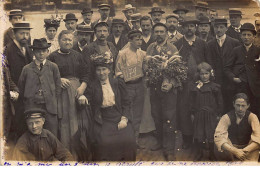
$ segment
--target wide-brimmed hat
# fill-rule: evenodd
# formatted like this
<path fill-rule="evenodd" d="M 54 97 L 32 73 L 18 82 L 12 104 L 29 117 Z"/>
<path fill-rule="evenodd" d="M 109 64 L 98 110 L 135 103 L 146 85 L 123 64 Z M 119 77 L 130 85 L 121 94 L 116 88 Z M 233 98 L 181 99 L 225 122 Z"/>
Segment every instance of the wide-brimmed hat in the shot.
<path fill-rule="evenodd" d="M 122 10 L 122 12 L 125 12 L 129 10 L 136 10 L 136 7 L 134 7 L 130 4 L 126 4 L 128 5 L 125 5 L 125 9 Z"/>
<path fill-rule="evenodd" d="M 21 22 L 14 23 L 13 28 L 14 29 L 33 29 L 30 27 L 30 23 L 26 21 L 19 21 Z"/>
<path fill-rule="evenodd" d="M 94 32 L 92 28 L 90 27 L 92 26 L 82 25 L 77 25 L 76 30 L 77 32 L 84 33 L 93 33 Z"/>
<path fill-rule="evenodd" d="M 199 24 L 210 24 L 211 22 L 209 18 L 205 16 L 201 16 L 203 17 L 200 17 L 199 22 Z"/>
<path fill-rule="evenodd" d="M 66 21 L 65 22 L 70 20 L 74 20 L 78 21 L 78 20 L 75 15 L 76 14 L 71 13 L 67 13 L 69 14 L 66 14 L 65 19 L 62 21 Z"/>
<path fill-rule="evenodd" d="M 97 6 L 99 7 L 97 8 L 102 9 L 110 9 L 111 6 L 108 4 L 101 4 Z"/>
<path fill-rule="evenodd" d="M 189 16 L 185 17 L 183 21 L 180 22 L 181 25 L 190 24 L 190 23 L 195 24 L 199 24 L 199 20 L 194 17 L 196 16 Z"/>
<path fill-rule="evenodd" d="M 210 9 L 209 8 L 208 3 L 203 1 L 197 1 L 197 3 L 193 6 L 196 8 Z"/>
<path fill-rule="evenodd" d="M 179 17 L 177 14 L 171 14 L 167 16 L 166 15 L 166 20 L 173 17 L 174 19 L 175 17 L 178 21 Z"/>
<path fill-rule="evenodd" d="M 150 12 L 147 13 L 151 14 L 155 12 L 159 12 L 163 14 L 166 12 L 162 10 L 161 7 L 152 7 Z"/>
<path fill-rule="evenodd" d="M 44 118 L 46 114 L 46 111 L 42 109 L 38 108 L 32 108 L 30 109 L 29 109 L 24 112 L 25 116 L 25 119 L 32 118 L 42 118 L 42 117 Z"/>
<path fill-rule="evenodd" d="M 119 18 L 113 18 L 112 22 L 112 26 L 114 24 L 120 24 L 124 25 L 125 23 L 123 19 Z"/>
<path fill-rule="evenodd" d="M 44 24 L 45 22 L 44 27 L 48 28 L 49 27 L 55 27 L 56 28 L 60 26 L 60 21 L 52 19 L 44 19 Z"/>
<path fill-rule="evenodd" d="M 240 31 L 240 32 L 245 31 L 252 31 L 255 35 L 256 33 L 255 26 L 251 23 L 245 23 L 241 26 Z"/>
<path fill-rule="evenodd" d="M 42 38 L 38 39 L 34 39 L 33 44 L 34 45 L 30 45 L 29 48 L 36 49 L 46 49 L 50 47 L 51 45 L 51 43 L 48 43 L 46 39 L 47 38 Z"/>
<path fill-rule="evenodd" d="M 81 12 L 82 15 L 88 13 L 92 13 L 93 15 L 93 11 L 90 9 L 92 8 L 87 7 L 83 8 L 83 10 Z"/>
<path fill-rule="evenodd" d="M 227 26 L 228 22 L 226 18 L 216 18 L 214 21 L 214 25 L 221 24 L 226 24 Z"/>
<path fill-rule="evenodd" d="M 136 13 L 134 14 L 133 14 L 129 17 L 131 17 L 130 21 L 132 22 L 133 21 L 139 21 L 140 20 L 142 16 L 141 13 Z"/>
<path fill-rule="evenodd" d="M 229 16 L 232 15 L 237 15 L 241 16 L 244 15 L 241 10 L 240 8 L 229 8 Z"/>
<path fill-rule="evenodd" d="M 22 10 L 20 9 L 14 9 L 10 11 L 8 15 L 11 16 L 23 16 Z"/>
<path fill-rule="evenodd" d="M 178 5 L 174 11 L 173 9 L 173 13 L 177 13 L 179 11 L 185 11 L 183 12 L 187 13 L 190 11 L 183 5 Z"/>

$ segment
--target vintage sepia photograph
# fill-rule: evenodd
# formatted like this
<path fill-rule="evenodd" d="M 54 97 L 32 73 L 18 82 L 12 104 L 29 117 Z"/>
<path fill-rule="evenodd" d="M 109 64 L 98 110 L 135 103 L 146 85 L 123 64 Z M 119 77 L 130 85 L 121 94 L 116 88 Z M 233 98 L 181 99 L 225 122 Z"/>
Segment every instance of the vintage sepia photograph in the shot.
<path fill-rule="evenodd" d="M 211 166 L 233 166 L 260 165 L 260 0 L 0 0 L 1 41 L 0 46 L 1 59 L 0 136 L 0 166 Z"/>

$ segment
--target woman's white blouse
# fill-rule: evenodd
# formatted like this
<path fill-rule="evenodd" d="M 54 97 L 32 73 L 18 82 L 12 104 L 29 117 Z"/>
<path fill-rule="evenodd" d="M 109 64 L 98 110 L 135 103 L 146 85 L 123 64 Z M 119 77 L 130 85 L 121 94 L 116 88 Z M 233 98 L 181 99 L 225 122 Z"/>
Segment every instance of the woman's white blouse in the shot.
<path fill-rule="evenodd" d="M 102 89 L 103 95 L 103 100 L 101 108 L 102 106 L 102 108 L 109 107 L 115 105 L 115 96 L 109 81 L 109 80 L 108 78 L 105 82 L 101 82 Z"/>

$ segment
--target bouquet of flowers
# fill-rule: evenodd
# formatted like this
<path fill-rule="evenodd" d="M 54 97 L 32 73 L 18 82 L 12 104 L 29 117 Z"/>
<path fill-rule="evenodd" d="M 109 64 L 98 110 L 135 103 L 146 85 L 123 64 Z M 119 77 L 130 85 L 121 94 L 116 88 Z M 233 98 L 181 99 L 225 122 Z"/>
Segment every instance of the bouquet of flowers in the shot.
<path fill-rule="evenodd" d="M 182 88 L 182 84 L 187 78 L 187 72 L 188 68 L 187 67 L 186 62 L 185 62 L 181 60 L 181 56 L 177 55 L 174 55 L 170 57 L 167 55 L 162 54 L 164 55 L 160 55 L 150 56 L 148 58 L 148 66 L 146 70 L 146 73 L 148 77 L 150 86 L 151 85 L 155 85 L 163 81 L 164 78 L 166 78 L 172 82 L 174 88 L 178 88 L 178 87 Z"/>
<path fill-rule="evenodd" d="M 90 56 L 91 60 L 95 63 L 98 63 L 109 64 L 113 63 L 113 59 L 111 53 L 107 51 L 108 52 L 102 53 L 104 54 L 99 53 L 93 54 Z"/>

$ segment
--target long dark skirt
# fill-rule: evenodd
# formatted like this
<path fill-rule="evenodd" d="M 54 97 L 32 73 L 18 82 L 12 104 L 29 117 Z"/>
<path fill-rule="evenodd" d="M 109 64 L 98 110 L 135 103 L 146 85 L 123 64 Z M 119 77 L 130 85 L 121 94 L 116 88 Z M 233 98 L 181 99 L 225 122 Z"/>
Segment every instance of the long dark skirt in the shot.
<path fill-rule="evenodd" d="M 102 161 L 135 161 L 136 157 L 136 147 L 134 131 L 131 123 L 129 121 L 126 128 L 119 130 L 118 129 L 118 124 L 120 121 L 122 116 L 115 107 L 108 107 L 110 108 L 105 108 L 101 110 L 102 116 L 102 127 L 100 132 L 97 137 L 97 142 L 95 154 L 95 160 Z"/>

